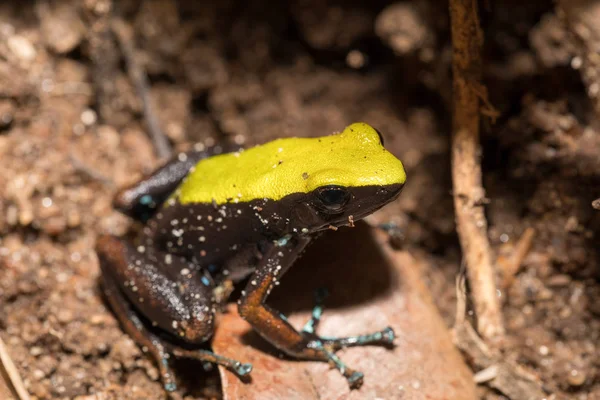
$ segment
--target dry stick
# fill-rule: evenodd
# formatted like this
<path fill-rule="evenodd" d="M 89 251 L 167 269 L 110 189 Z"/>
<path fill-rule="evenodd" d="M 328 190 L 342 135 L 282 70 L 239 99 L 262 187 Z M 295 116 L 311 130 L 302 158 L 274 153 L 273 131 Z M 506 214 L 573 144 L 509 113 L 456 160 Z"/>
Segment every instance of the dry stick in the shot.
<path fill-rule="evenodd" d="M 90 167 L 74 153 L 70 151 L 69 156 L 69 160 L 71 164 L 75 171 L 80 173 L 92 180 L 100 182 L 105 185 L 110 187 L 114 186 L 114 182 L 109 178 L 94 169 Z"/>
<path fill-rule="evenodd" d="M 496 263 L 502 272 L 502 288 L 505 289 L 509 288 L 512 284 L 516 275 L 518 272 L 524 259 L 529 251 L 531 247 L 535 232 L 534 228 L 528 227 L 519 239 L 509 256 L 498 256 Z"/>
<path fill-rule="evenodd" d="M 92 62 L 92 75 L 99 117 L 102 122 L 114 126 L 122 126 L 128 121 L 129 115 L 124 111 L 120 96 L 119 89 L 116 84 L 120 66 L 120 60 L 117 47 L 109 25 L 113 7 L 112 0 L 99 0 L 90 2 L 81 2 L 88 27 L 88 39 L 89 55 Z"/>
<path fill-rule="evenodd" d="M 168 158 L 172 152 L 171 147 L 166 137 L 161 128 L 158 120 L 153 110 L 151 103 L 149 83 L 145 72 L 135 58 L 135 53 L 133 45 L 133 34 L 130 27 L 122 20 L 117 18 L 112 22 L 112 29 L 116 36 L 120 47 L 126 61 L 129 75 L 135 86 L 138 94 L 141 98 L 143 106 L 144 117 L 146 121 L 150 135 L 152 139 L 159 158 Z"/>
<path fill-rule="evenodd" d="M 6 373 L 12 386 L 19 400 L 29 400 L 30 397 L 16 368 L 6 349 L 6 347 L 2 339 L 0 337 L 0 365 Z"/>
<path fill-rule="evenodd" d="M 465 260 L 477 318 L 479 333 L 485 338 L 500 338 L 504 333 L 502 318 L 496 287 L 490 247 L 487 237 L 487 225 L 483 208 L 485 196 L 481 181 L 481 168 L 479 162 L 479 150 L 480 96 L 484 86 L 480 83 L 481 73 L 481 60 L 482 34 L 479 24 L 476 0 L 450 0 L 450 9 L 453 52 L 453 106 L 452 175 L 457 229 Z"/>
<path fill-rule="evenodd" d="M 457 307 L 456 322 L 453 329 L 454 341 L 459 349 L 464 353 L 472 366 L 477 372 L 474 377 L 476 383 L 486 385 L 497 390 L 513 400 L 521 400 L 542 399 L 546 397 L 540 379 L 535 375 L 508 360 L 496 349 L 489 347 L 477 334 L 465 317 L 466 309 L 466 299 L 464 275 L 458 275 L 456 282 Z"/>

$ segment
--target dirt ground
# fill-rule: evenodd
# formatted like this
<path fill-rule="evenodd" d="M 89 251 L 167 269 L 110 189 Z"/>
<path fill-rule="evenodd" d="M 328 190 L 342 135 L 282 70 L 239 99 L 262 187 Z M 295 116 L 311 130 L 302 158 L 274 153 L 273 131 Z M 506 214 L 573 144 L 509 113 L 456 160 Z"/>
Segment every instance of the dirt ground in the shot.
<path fill-rule="evenodd" d="M 170 0 L 4 1 L 0 2 L 0 334 L 30 394 L 39 399 L 96 399 L 95 393 L 104 393 L 102 399 L 165 399 L 155 366 L 122 331 L 103 300 L 98 285 L 99 270 L 93 246 L 98 233 L 127 234 L 132 222 L 112 209 L 110 200 L 117 189 L 151 171 L 160 163 L 148 131 L 140 89 L 131 80 L 126 61 L 132 54 L 148 76 L 151 105 L 173 148 L 181 151 L 197 141 L 249 146 L 285 136 L 323 136 L 361 119 L 374 125 L 385 135 L 386 146 L 404 162 L 409 180 L 400 200 L 369 219 L 370 224 L 387 224 L 393 245 L 427 260 L 426 282 L 448 327 L 454 324 L 456 302 L 455 277 L 460 271 L 461 251 L 455 229 L 450 177 L 451 49 L 447 3 L 428 0 L 406 2 L 293 0 L 288 2 L 247 1 L 191 2 Z M 548 398 L 600 399 L 600 308 L 599 255 L 600 212 L 591 205 L 600 195 L 600 109 L 596 104 L 599 83 L 582 73 L 587 64 L 578 52 L 581 42 L 573 36 L 555 2 L 500 0 L 480 4 L 484 34 L 484 81 L 497 119 L 485 118 L 481 145 L 490 239 L 496 255 L 509 254 L 528 227 L 534 230 L 532 245 L 515 277 L 500 291 L 507 334 L 502 350 L 503 357 L 535 375 Z M 184 395 L 189 399 L 221 397 L 219 378 L 214 372 Z M 477 391 L 482 399 L 503 399 L 500 393 L 482 384 Z M 115 39 L 113 21 L 125 21 L 125 44 Z"/>

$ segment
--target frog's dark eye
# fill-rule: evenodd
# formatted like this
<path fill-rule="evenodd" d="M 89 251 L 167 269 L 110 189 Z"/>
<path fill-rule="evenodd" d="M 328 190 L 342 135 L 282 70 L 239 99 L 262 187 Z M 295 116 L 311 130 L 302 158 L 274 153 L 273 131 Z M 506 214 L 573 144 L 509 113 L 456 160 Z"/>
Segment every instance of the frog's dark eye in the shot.
<path fill-rule="evenodd" d="M 321 187 L 316 190 L 316 194 L 318 198 L 321 202 L 324 207 L 327 211 L 336 212 L 341 210 L 346 204 L 350 198 L 350 194 L 346 188 L 342 186 L 334 185 L 329 185 Z"/>
<path fill-rule="evenodd" d="M 373 128 L 376 132 L 378 134 L 381 145 L 384 146 L 384 141 L 383 136 L 380 131 L 375 128 Z"/>

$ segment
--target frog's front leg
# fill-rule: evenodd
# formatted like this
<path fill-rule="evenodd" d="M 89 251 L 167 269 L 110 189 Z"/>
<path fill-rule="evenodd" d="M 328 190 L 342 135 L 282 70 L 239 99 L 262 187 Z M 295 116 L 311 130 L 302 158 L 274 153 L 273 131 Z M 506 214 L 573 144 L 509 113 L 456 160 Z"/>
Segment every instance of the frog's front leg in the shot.
<path fill-rule="evenodd" d="M 307 237 L 300 237 L 277 241 L 270 245 L 259 265 L 247 285 L 239 303 L 239 314 L 250 323 L 257 332 L 276 347 L 289 354 L 296 357 L 329 362 L 338 369 L 347 380 L 352 388 L 357 388 L 362 384 L 363 374 L 348 367 L 335 355 L 335 351 L 344 347 L 376 343 L 391 344 L 394 338 L 394 332 L 390 327 L 368 335 L 344 338 L 319 337 L 314 332 L 322 313 L 321 303 L 316 305 L 311 318 L 302 331 L 297 331 L 287 320 L 284 315 L 266 305 L 265 301 L 273 287 L 311 240 Z M 318 298 L 317 303 L 323 300 Z"/>
<path fill-rule="evenodd" d="M 213 283 L 211 277 L 197 266 L 178 256 L 153 250 L 151 246 L 140 246 L 136 248 L 112 236 L 104 235 L 97 240 L 96 249 L 100 262 L 104 291 L 108 301 L 127 333 L 143 348 L 151 354 L 158 364 L 165 389 L 172 392 L 176 387 L 168 362 L 170 354 L 223 365 L 233 370 L 240 375 L 247 375 L 251 370 L 251 365 L 238 362 L 215 354 L 207 350 L 198 349 L 197 345 L 205 343 L 212 335 L 214 328 L 214 312 Z M 171 335 L 171 341 L 165 333 Z M 142 319 L 148 320 L 147 325 Z"/>

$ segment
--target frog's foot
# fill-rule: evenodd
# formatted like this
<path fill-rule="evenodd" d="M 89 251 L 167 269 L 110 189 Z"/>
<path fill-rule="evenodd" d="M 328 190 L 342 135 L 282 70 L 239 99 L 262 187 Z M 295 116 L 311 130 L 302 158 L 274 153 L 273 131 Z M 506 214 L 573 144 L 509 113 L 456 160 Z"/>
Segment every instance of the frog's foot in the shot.
<path fill-rule="evenodd" d="M 313 308 L 311 318 L 307 321 L 302 330 L 302 333 L 314 334 L 315 331 L 321 319 L 322 314 L 323 310 L 323 305 L 324 301 L 328 295 L 328 292 L 326 288 L 320 288 L 315 291 L 315 305 Z"/>
<path fill-rule="evenodd" d="M 198 349 L 194 350 L 190 350 L 179 348 L 175 348 L 171 350 L 172 354 L 178 357 L 195 359 L 207 363 L 221 365 L 236 373 L 240 377 L 248 376 L 251 372 L 253 367 L 251 363 L 244 363 L 219 355 L 207 350 Z"/>
<path fill-rule="evenodd" d="M 317 336 L 315 331 L 321 319 L 323 308 L 323 302 L 327 295 L 326 289 L 318 289 L 315 295 L 315 307 L 313 308 L 311 317 L 304 326 L 301 332 L 302 336 L 307 337 L 307 342 L 306 347 L 323 355 L 327 360 L 331 364 L 346 378 L 351 388 L 357 388 L 362 385 L 364 374 L 349 367 L 342 362 L 335 352 L 343 348 L 353 346 L 359 346 L 375 344 L 392 345 L 395 338 L 395 333 L 391 327 L 369 334 L 337 338 L 333 337 Z"/>

